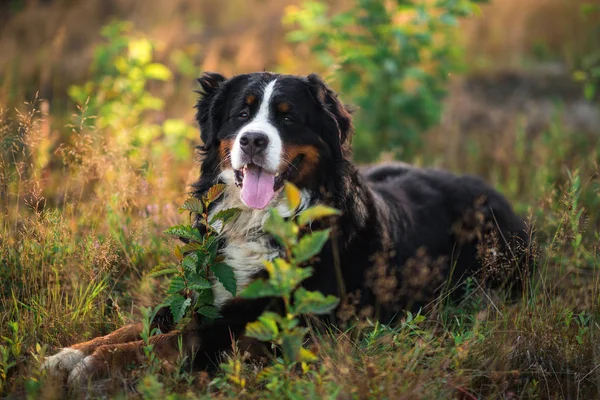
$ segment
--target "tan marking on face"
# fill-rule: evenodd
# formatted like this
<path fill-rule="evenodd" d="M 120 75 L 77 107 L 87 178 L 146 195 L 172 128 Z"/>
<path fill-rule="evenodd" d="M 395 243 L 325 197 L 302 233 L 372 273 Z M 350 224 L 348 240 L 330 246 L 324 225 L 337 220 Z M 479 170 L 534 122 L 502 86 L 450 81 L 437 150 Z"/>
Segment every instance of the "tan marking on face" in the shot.
<path fill-rule="evenodd" d="M 234 139 L 228 139 L 220 142 L 219 148 L 220 158 L 222 162 L 222 167 L 230 167 L 231 165 L 231 149 L 234 143 Z"/>
<path fill-rule="evenodd" d="M 246 104 L 248 105 L 252 105 L 256 100 L 256 96 L 254 95 L 248 95 L 246 98 Z"/>
<path fill-rule="evenodd" d="M 301 163 L 298 176 L 293 181 L 293 183 L 300 184 L 307 182 L 316 169 L 320 156 L 319 149 L 312 145 L 293 145 L 285 147 L 285 165 L 289 165 L 297 156 L 302 155 L 304 156 Z"/>
<path fill-rule="evenodd" d="M 290 110 L 290 106 L 289 103 L 285 103 L 279 103 L 277 107 L 278 111 L 284 113 L 288 112 Z"/>

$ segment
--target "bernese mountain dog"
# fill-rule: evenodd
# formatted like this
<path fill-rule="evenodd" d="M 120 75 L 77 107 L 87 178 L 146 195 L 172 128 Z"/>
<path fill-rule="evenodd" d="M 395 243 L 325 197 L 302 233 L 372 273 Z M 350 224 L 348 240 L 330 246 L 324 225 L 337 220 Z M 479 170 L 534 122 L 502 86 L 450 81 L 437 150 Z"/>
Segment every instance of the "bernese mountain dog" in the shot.
<path fill-rule="evenodd" d="M 404 310 L 414 310 L 431 305 L 441 292 L 460 297 L 460 283 L 470 276 L 481 286 L 505 286 L 514 293 L 520 291 L 528 237 L 524 221 L 514 214 L 506 198 L 476 177 L 455 175 L 441 170 L 423 169 L 400 163 L 394 163 L 359 169 L 351 161 L 350 143 L 353 131 L 351 115 L 332 90 L 315 73 L 305 77 L 260 72 L 240 75 L 227 79 L 218 73 L 205 73 L 199 80 L 201 87 L 197 116 L 202 142 L 201 176 L 193 186 L 193 194 L 199 198 L 218 182 L 226 184 L 225 192 L 211 207 L 210 213 L 233 207 L 241 208 L 241 213 L 220 231 L 220 252 L 234 271 L 238 291 L 265 274 L 262 262 L 279 256 L 281 248 L 262 228 L 269 208 L 276 207 L 284 217 L 289 218 L 316 204 L 328 205 L 341 211 L 341 215 L 324 223 L 333 228 L 331 237 L 317 258 L 312 260 L 313 276 L 302 284 L 308 289 L 339 296 L 343 303 L 350 297 L 357 308 L 369 310 L 371 317 L 390 324 Z M 174 362 L 182 351 L 201 368 L 218 364 L 217 358 L 231 347 L 232 339 L 242 340 L 246 324 L 255 320 L 266 308 L 278 306 L 274 299 L 243 299 L 234 297 L 216 281 L 213 288 L 215 303 L 222 315 L 211 324 L 200 323 L 198 315 L 184 330 L 176 330 L 168 308 L 159 311 L 152 324 L 163 332 L 150 338 L 155 352 L 165 363 Z M 67 372 L 70 385 L 80 384 L 91 377 L 144 359 L 144 343 L 140 336 L 142 323 L 126 326 L 108 335 L 67 347 L 46 360 L 45 368 Z M 282 193 L 284 181 L 293 182 L 301 191 L 301 202 L 296 210 L 289 209 Z M 331 324 L 338 318 L 335 313 L 327 318 Z"/>

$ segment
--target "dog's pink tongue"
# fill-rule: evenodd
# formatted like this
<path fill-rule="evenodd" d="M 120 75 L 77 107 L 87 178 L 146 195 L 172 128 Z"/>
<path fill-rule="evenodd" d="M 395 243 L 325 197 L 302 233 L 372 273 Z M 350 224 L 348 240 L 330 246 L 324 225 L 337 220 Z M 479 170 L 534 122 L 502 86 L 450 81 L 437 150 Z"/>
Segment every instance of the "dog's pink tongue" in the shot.
<path fill-rule="evenodd" d="M 241 193 L 241 197 L 247 206 L 257 209 L 262 209 L 267 206 L 274 196 L 274 187 L 275 175 L 266 171 L 260 167 L 250 166 L 245 170 Z"/>

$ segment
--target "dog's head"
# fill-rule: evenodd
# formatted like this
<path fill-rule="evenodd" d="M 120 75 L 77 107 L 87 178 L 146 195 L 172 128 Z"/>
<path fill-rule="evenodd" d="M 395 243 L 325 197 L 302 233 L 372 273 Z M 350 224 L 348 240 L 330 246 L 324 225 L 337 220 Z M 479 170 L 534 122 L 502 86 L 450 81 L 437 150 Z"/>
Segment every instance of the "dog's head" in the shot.
<path fill-rule="evenodd" d="M 261 72 L 236 76 L 228 79 L 217 73 L 206 73 L 198 80 L 201 86 L 197 117 L 201 132 L 204 156 L 201 173 L 214 178 L 218 177 L 239 187 L 240 197 L 247 206 L 254 209 L 264 209 L 277 196 L 286 179 L 301 188 L 317 189 L 325 176 L 335 170 L 336 164 L 345 157 L 352 132 L 351 116 L 332 90 L 316 75 L 302 77 Z"/>

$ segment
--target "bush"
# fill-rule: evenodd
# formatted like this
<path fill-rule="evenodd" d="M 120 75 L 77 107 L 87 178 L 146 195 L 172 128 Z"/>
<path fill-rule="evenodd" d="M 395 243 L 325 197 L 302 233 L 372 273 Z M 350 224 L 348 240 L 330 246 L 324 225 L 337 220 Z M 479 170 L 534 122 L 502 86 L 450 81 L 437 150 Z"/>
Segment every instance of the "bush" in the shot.
<path fill-rule="evenodd" d="M 308 42 L 317 58 L 333 75 L 345 99 L 350 100 L 358 107 L 355 119 L 356 130 L 354 154 L 357 161 L 371 161 L 377 158 L 382 151 L 392 151 L 395 156 L 408 160 L 415 157 L 422 145 L 421 133 L 438 122 L 441 112 L 441 102 L 445 93 L 445 86 L 451 73 L 458 69 L 461 50 L 456 44 L 454 32 L 458 18 L 471 14 L 475 9 L 476 1 L 462 0 L 438 0 L 434 2 L 416 2 L 401 0 L 391 2 L 380 0 L 357 0 L 351 9 L 329 17 L 326 2 L 307 2 L 300 8 L 290 8 L 284 21 L 297 24 L 299 28 L 288 35 L 291 42 Z"/>

